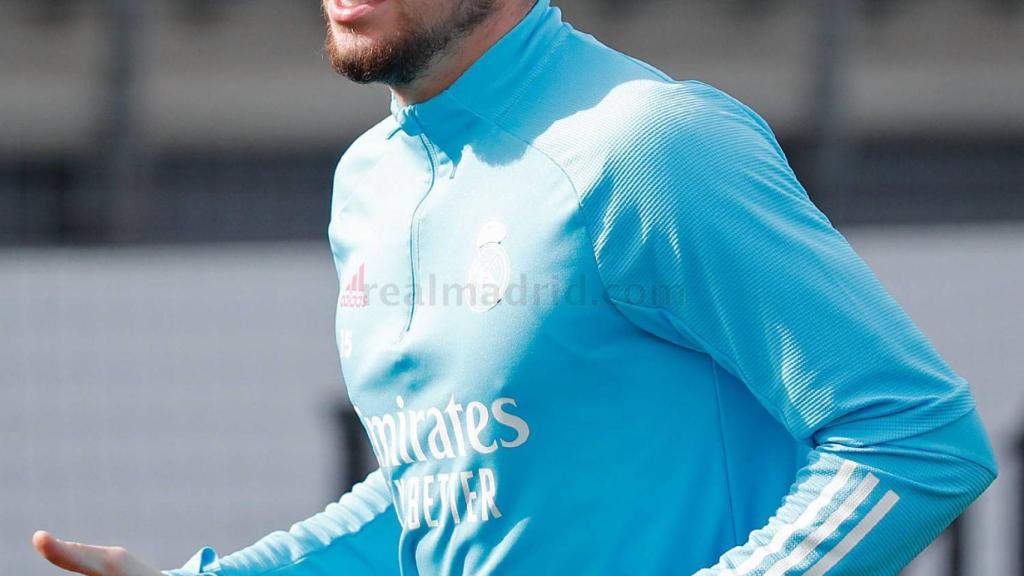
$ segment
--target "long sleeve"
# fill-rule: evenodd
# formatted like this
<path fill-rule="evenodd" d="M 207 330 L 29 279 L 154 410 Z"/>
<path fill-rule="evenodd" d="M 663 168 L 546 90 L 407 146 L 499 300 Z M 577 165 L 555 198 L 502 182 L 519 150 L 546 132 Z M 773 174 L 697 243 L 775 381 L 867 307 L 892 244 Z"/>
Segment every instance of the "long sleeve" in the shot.
<path fill-rule="evenodd" d="M 748 108 L 709 86 L 690 81 L 665 90 L 609 167 L 607 179 L 581 201 L 610 300 L 633 322 L 652 333 L 710 356 L 717 366 L 740 379 L 771 414 L 812 451 L 775 514 L 743 544 L 724 552 L 717 564 L 699 572 L 699 576 L 821 574 L 830 576 L 896 574 L 996 478 L 996 464 L 966 381 L 953 372 L 838 231 L 814 205 L 796 179 L 768 126 Z"/>
<path fill-rule="evenodd" d="M 293 524 L 288 531 L 275 531 L 248 547 L 220 558 L 212 547 L 203 547 L 181 569 L 164 571 L 165 576 L 254 576 L 272 574 L 276 576 L 334 576 L 343 574 L 374 575 L 398 575 L 398 543 L 400 528 L 384 476 L 378 469 L 335 502 L 328 505 L 325 510 L 305 520 Z"/>

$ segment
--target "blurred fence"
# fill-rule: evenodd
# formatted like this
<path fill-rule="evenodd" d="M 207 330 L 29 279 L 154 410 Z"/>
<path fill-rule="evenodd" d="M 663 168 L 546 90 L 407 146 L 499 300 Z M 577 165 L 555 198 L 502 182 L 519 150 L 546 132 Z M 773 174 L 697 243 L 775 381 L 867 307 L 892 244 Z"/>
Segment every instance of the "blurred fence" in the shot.
<path fill-rule="evenodd" d="M 147 191 L 133 196 L 133 208 L 143 224 L 132 239 L 151 242 L 323 239 L 329 214 L 333 170 L 344 144 L 337 149 L 157 155 L 149 169 Z M 845 195 L 822 185 L 815 176 L 817 146 L 793 137 L 782 145 L 815 201 L 836 223 L 963 222 L 1024 218 L 1024 137 L 1020 141 L 979 139 L 883 140 L 859 143 L 843 187 Z M 0 244 L 94 243 L 110 241 L 118 228 L 109 196 L 95 193 L 87 164 L 71 162 L 0 164 Z"/>
<path fill-rule="evenodd" d="M 349 141 L 387 112 L 385 89 L 356 86 L 332 75 L 321 57 L 322 24 L 316 2 L 181 0 L 0 0 L 6 9 L 0 25 L 0 149 L 0 244 L 273 239 L 322 238 L 332 167 Z M 605 0 L 555 0 L 570 21 L 617 48 L 645 59 L 676 77 L 706 80 L 739 97 L 767 117 L 812 196 L 836 223 L 1024 219 L 1024 46 L 1024 0 L 738 0 L 652 1 L 623 8 Z"/>

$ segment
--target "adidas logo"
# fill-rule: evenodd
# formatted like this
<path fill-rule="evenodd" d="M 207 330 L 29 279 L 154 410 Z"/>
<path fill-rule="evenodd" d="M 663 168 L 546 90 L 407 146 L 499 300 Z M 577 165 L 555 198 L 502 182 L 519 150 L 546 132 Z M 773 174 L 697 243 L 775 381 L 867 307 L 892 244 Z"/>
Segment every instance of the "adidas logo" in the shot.
<path fill-rule="evenodd" d="M 356 308 L 368 306 L 369 301 L 365 286 L 365 263 L 361 263 L 357 271 L 352 277 L 349 283 L 345 286 L 340 298 L 340 307 L 346 307 Z"/>

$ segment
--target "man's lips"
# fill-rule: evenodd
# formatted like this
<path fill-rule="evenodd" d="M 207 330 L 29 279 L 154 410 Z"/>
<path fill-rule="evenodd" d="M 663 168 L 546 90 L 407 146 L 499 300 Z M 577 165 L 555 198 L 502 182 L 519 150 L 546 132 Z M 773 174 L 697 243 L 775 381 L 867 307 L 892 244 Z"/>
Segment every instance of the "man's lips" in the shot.
<path fill-rule="evenodd" d="M 328 14 L 331 20 L 339 24 L 347 25 L 352 24 L 363 18 L 371 13 L 387 0 L 328 0 Z"/>

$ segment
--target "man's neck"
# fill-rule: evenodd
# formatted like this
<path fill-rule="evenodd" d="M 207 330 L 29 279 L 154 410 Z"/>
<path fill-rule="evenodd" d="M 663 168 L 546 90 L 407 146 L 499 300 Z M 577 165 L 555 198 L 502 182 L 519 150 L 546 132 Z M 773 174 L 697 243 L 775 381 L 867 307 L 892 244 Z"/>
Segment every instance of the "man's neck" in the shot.
<path fill-rule="evenodd" d="M 502 2 L 503 6 L 468 34 L 456 42 L 452 49 L 440 55 L 421 77 L 410 84 L 390 87 L 398 103 L 403 106 L 425 101 L 439 94 L 450 86 L 475 62 L 492 46 L 520 22 L 530 10 L 534 3 L 521 0 Z"/>

